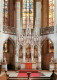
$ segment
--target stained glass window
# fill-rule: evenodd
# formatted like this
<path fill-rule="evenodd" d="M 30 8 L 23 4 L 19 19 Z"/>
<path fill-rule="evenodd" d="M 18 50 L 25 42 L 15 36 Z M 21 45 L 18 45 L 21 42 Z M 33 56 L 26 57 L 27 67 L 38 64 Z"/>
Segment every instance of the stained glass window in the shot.
<path fill-rule="evenodd" d="M 4 0 L 3 3 L 3 25 L 6 25 L 7 27 L 8 23 L 8 0 Z"/>
<path fill-rule="evenodd" d="M 54 0 L 49 0 L 49 26 L 54 26 Z"/>
<path fill-rule="evenodd" d="M 33 0 L 23 0 L 22 6 L 23 4 L 22 8 L 22 12 L 23 22 L 22 21 L 23 25 L 23 29 L 27 29 L 25 28 L 27 27 L 31 27 L 32 30 L 33 26 L 33 14 L 34 16 L 33 7 Z M 30 25 L 31 26 L 29 26 L 29 25 Z"/>
<path fill-rule="evenodd" d="M 54 53 L 54 48 L 53 44 L 49 39 L 49 53 Z"/>

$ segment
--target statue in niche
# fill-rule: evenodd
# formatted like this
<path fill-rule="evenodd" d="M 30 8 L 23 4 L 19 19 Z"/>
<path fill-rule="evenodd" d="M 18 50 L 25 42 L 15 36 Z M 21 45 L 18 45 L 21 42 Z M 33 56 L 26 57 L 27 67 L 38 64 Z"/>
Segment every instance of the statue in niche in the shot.
<path fill-rule="evenodd" d="M 34 58 L 38 58 L 38 49 L 36 45 L 34 48 Z"/>
<path fill-rule="evenodd" d="M 29 43 L 26 47 L 26 58 L 31 58 L 31 49 Z"/>

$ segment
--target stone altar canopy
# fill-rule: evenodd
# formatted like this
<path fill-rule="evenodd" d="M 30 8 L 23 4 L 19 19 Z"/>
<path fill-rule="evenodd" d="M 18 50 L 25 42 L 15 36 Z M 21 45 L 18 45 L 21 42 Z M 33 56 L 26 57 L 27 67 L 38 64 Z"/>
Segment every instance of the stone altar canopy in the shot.
<path fill-rule="evenodd" d="M 39 10 L 36 12 L 35 24 L 33 28 L 33 32 L 31 28 L 31 24 L 30 24 L 30 17 L 28 12 L 28 17 L 27 17 L 27 25 L 26 25 L 26 29 L 25 30 L 23 30 L 23 25 L 22 25 L 22 18 L 20 18 L 20 1 L 19 4 L 17 4 L 19 6 L 18 10 L 19 9 L 18 12 L 19 12 L 18 16 L 19 16 L 19 19 L 21 24 L 19 24 L 17 29 L 17 44 L 16 47 L 18 47 L 16 48 L 16 57 L 18 56 L 18 60 L 17 61 L 15 61 L 18 64 L 20 62 L 21 65 L 24 65 L 25 64 L 25 61 L 26 63 L 28 62 L 28 58 L 27 58 L 27 62 L 26 62 L 26 45 L 29 44 L 31 45 L 31 61 L 29 61 L 30 63 L 33 63 L 34 62 L 34 46 L 37 45 L 37 48 L 38 48 L 38 53 L 37 53 L 39 55 L 39 57 L 37 61 L 35 61 L 35 62 L 38 62 L 40 66 L 41 66 L 41 60 L 40 60 L 41 59 L 41 50 L 40 50 L 40 25 L 41 25 L 41 21 L 38 21 L 41 20 L 41 3 L 40 2 L 36 2 L 36 10 Z M 23 46 L 23 58 L 22 59 L 19 59 L 19 49 L 21 48 L 19 47 L 21 45 Z M 22 26 L 20 27 L 20 26 Z M 18 21 L 19 22 L 19 21 Z M 35 64 L 35 63 L 34 63 Z M 38 65 L 38 64 L 37 65 Z M 41 67 L 40 68 L 41 68 Z"/>

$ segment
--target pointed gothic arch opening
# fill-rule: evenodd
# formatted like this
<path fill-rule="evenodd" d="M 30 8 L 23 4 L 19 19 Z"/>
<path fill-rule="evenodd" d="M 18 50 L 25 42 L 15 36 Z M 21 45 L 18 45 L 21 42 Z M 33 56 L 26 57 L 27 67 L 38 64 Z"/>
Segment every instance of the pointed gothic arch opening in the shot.
<path fill-rule="evenodd" d="M 8 70 L 14 70 L 15 68 L 15 44 L 13 40 L 11 39 L 7 39 L 4 44 L 3 47 L 3 59 L 5 57 L 6 58 L 7 66 Z"/>
<path fill-rule="evenodd" d="M 47 40 L 43 40 L 41 44 L 42 44 L 41 54 L 42 56 L 42 61 L 40 62 L 42 62 L 41 66 L 43 70 L 49 70 L 49 65 L 51 61 L 52 56 L 54 59 L 54 47 L 53 42 L 49 39 L 45 39 Z"/>

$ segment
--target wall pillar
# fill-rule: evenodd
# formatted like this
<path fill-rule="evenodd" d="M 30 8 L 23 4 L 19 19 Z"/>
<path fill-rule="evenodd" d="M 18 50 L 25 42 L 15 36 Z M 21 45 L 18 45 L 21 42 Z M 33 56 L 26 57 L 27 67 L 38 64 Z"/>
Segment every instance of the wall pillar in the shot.
<path fill-rule="evenodd" d="M 0 61 L 3 60 L 3 46 L 2 33 L 1 32 L 3 32 L 3 0 L 0 0 L 0 57 Z"/>
<path fill-rule="evenodd" d="M 54 24 L 54 33 L 57 33 L 57 0 L 54 0 L 55 7 L 54 10 L 54 17 L 55 15 Z"/>
<path fill-rule="evenodd" d="M 0 0 L 0 31 L 3 32 L 3 0 Z"/>
<path fill-rule="evenodd" d="M 40 33 L 41 21 L 41 0 L 37 0 L 36 3 L 36 22 L 35 31 L 37 35 L 38 33 L 38 37 L 40 38 Z M 41 69 L 41 48 L 40 43 L 40 39 L 39 39 L 38 46 L 38 67 L 40 71 Z"/>
<path fill-rule="evenodd" d="M 15 61 L 15 69 L 17 69 L 19 65 L 19 61 L 18 63 L 19 59 L 19 45 L 17 42 L 16 49 Z"/>
<path fill-rule="evenodd" d="M 16 10 L 17 8 L 16 13 L 17 17 L 16 15 L 17 19 L 17 22 L 16 20 L 17 24 L 17 35 L 20 35 L 20 31 L 21 27 L 20 24 L 21 26 L 20 21 L 21 23 L 20 19 L 21 21 L 20 14 L 20 1 L 17 1 L 16 4 Z"/>
<path fill-rule="evenodd" d="M 38 67 L 40 71 L 41 69 L 41 45 L 39 40 L 38 47 Z"/>
<path fill-rule="evenodd" d="M 35 23 L 36 21 L 35 26 L 35 31 L 39 36 L 40 32 L 41 22 L 41 2 L 40 1 L 38 2 L 37 0 L 36 5 L 36 19 Z"/>
<path fill-rule="evenodd" d="M 0 41 L 0 61 L 3 60 L 3 44 L 1 40 Z"/>
<path fill-rule="evenodd" d="M 54 12 L 55 17 L 54 24 L 54 37 L 55 35 L 54 44 L 54 59 L 57 64 L 57 0 L 54 0 L 55 7 Z"/>
<path fill-rule="evenodd" d="M 57 64 L 57 36 L 56 38 L 57 35 L 55 35 L 56 39 L 55 37 L 54 44 L 54 60 Z"/>

